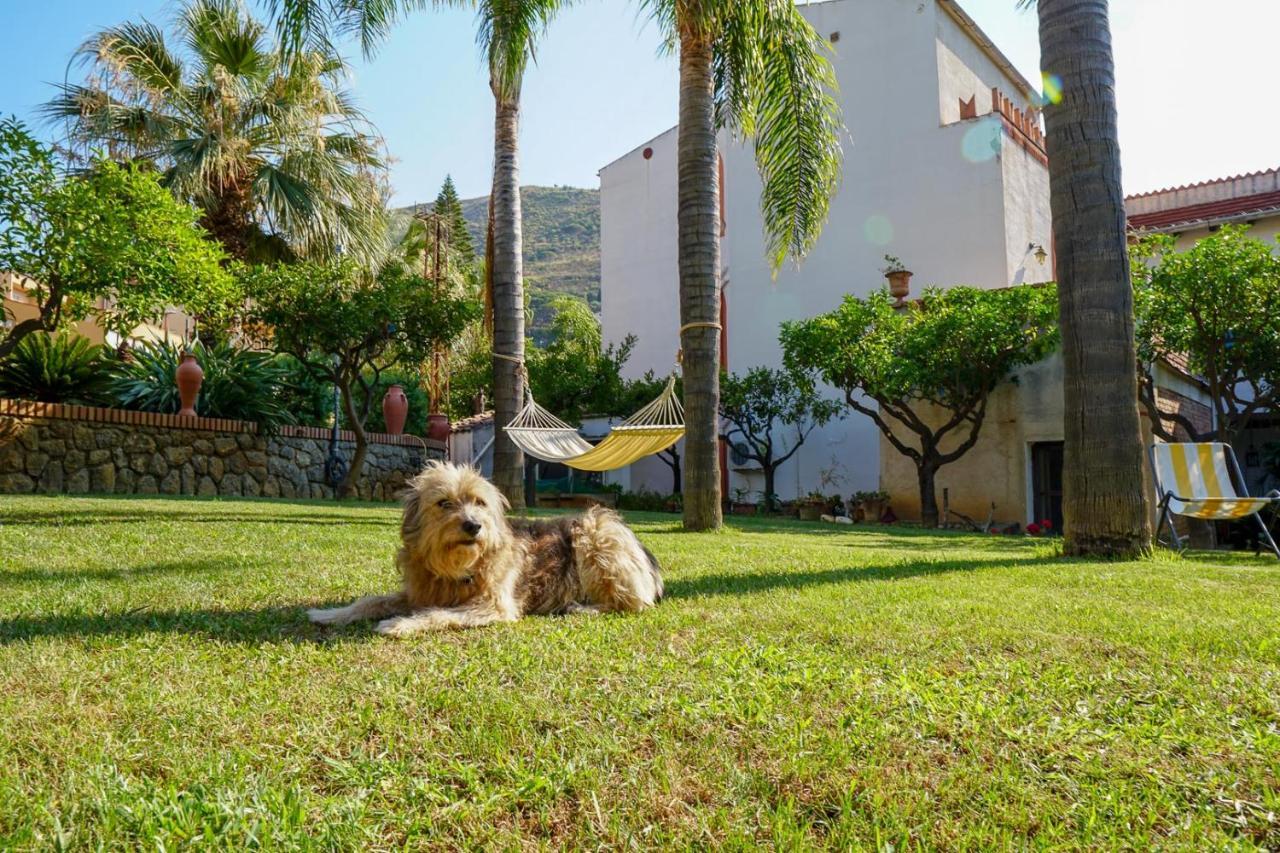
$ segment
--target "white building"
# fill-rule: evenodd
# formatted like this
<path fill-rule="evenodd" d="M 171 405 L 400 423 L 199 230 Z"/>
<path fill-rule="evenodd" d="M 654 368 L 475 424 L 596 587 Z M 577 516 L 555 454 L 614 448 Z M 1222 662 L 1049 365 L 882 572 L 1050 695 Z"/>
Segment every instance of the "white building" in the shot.
<path fill-rule="evenodd" d="M 721 132 L 724 227 L 722 250 L 727 366 L 732 372 L 781 363 L 778 324 L 831 310 L 847 292 L 862 296 L 883 286 L 884 255 L 898 256 L 915 274 L 911 287 L 967 285 L 992 288 L 1051 279 L 1052 263 L 1037 263 L 1035 248 L 1051 249 L 1047 162 L 1032 86 L 953 0 L 828 0 L 800 6 L 819 34 L 830 40 L 848 137 L 844 147 L 843 178 L 822 237 L 801 267 L 788 266 L 774 278 L 767 263 L 758 204 L 760 185 L 751 149 Z M 631 332 L 640 338 L 626 372 L 670 371 L 677 346 L 678 314 L 676 133 L 674 127 L 601 168 L 602 321 L 606 341 L 618 341 Z M 779 471 L 778 490 L 784 500 L 817 488 L 845 493 L 877 487 L 881 453 L 877 430 L 868 418 L 853 414 L 813 434 L 795 458 Z M 671 474 L 661 461 L 646 460 L 614 477 L 626 487 L 670 491 Z M 763 477 L 729 462 L 728 488 L 760 492 Z M 824 472 L 840 478 L 824 483 Z"/>

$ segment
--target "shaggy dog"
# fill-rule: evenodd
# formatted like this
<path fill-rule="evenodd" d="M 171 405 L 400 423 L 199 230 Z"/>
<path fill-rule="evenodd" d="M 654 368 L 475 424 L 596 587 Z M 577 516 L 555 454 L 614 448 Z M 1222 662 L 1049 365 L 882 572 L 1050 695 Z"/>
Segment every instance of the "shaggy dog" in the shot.
<path fill-rule="evenodd" d="M 342 625 L 360 620 L 379 619 L 377 630 L 384 635 L 405 636 L 431 630 L 470 627 L 514 621 L 527 614 L 554 614 L 578 612 L 637 611 L 653 606 L 664 593 L 658 562 L 614 511 L 596 507 L 579 516 L 550 520 L 506 519 L 507 500 L 475 468 L 433 462 L 411 482 L 405 497 L 400 548 L 395 559 L 402 575 L 402 590 L 395 594 L 368 596 L 342 608 L 308 610 L 309 619 L 321 625 Z"/>

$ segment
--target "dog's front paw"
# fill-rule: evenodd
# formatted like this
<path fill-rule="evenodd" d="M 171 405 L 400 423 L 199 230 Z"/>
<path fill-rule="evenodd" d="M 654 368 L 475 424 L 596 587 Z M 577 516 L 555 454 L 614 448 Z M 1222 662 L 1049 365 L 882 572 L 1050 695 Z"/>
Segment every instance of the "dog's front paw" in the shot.
<path fill-rule="evenodd" d="M 423 631 L 423 624 L 411 617 L 392 617 L 379 622 L 375 629 L 380 635 L 391 637 L 405 637 Z"/>

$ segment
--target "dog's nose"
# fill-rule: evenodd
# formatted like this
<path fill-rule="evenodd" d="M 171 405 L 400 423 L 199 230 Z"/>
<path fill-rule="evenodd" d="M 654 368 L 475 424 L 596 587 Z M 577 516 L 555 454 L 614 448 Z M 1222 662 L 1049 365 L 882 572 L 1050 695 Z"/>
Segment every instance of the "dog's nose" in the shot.
<path fill-rule="evenodd" d="M 461 528 L 467 535 L 475 536 L 481 531 L 481 524 L 471 519 L 466 519 L 461 524 Z"/>

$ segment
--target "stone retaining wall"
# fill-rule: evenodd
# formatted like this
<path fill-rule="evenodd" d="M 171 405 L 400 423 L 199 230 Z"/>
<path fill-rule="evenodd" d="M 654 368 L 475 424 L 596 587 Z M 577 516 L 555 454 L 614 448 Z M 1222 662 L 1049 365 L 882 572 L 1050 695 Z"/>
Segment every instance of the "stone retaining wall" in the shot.
<path fill-rule="evenodd" d="M 334 490 L 323 478 L 329 440 L 328 430 L 305 427 L 284 427 L 276 435 L 261 435 L 254 424 L 234 420 L 193 418 L 109 409 L 0 400 L 0 493 L 75 493 L 201 495 L 331 498 Z M 361 499 L 394 500 L 407 480 L 430 459 L 444 459 L 444 444 L 411 436 L 370 435 L 364 471 L 357 488 Z M 341 432 L 338 453 L 348 462 L 355 451 L 352 434 Z"/>

